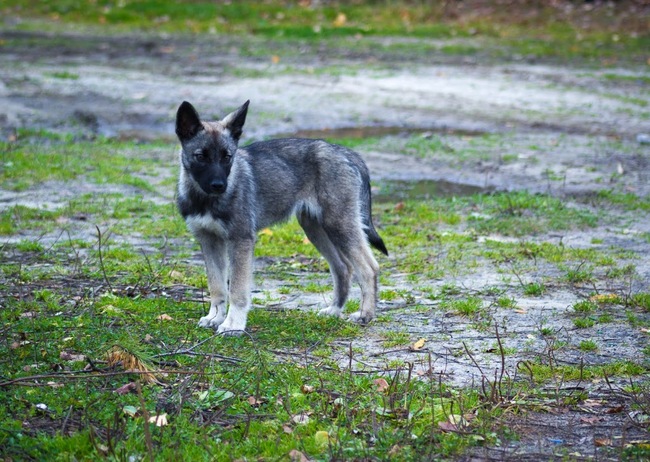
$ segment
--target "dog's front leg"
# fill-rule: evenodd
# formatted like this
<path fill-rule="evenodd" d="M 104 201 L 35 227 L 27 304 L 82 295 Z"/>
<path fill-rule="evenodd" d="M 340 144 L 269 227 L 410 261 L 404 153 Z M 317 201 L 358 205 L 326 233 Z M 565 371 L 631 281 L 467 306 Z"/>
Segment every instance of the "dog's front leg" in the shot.
<path fill-rule="evenodd" d="M 232 242 L 229 254 L 231 272 L 230 270 L 229 304 L 230 304 L 227 315 L 224 322 L 218 328 L 218 333 L 226 333 L 235 334 L 243 332 L 246 326 L 248 310 L 250 311 L 252 283 L 254 244 L 255 243 L 253 237 L 248 239 L 238 239 Z"/>
<path fill-rule="evenodd" d="M 211 303 L 209 313 L 205 316 L 201 318 L 198 325 L 201 327 L 206 327 L 215 329 L 223 323 L 226 317 L 226 305 L 228 268 L 227 247 L 224 240 L 211 235 L 199 236 L 199 242 L 200 242 L 205 261 Z"/>

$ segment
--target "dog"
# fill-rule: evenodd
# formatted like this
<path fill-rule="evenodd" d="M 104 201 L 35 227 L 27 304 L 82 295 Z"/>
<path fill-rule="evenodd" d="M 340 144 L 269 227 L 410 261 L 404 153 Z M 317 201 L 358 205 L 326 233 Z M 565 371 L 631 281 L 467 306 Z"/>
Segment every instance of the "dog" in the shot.
<path fill-rule="evenodd" d="M 185 100 L 177 110 L 175 130 L 181 145 L 177 206 L 189 229 L 200 244 L 205 262 L 211 303 L 209 313 L 200 319 L 199 326 L 216 329 L 220 333 L 235 334 L 245 330 L 251 299 L 254 247 L 258 231 L 295 215 L 306 235 L 328 262 L 333 281 L 334 295 L 330 306 L 321 310 L 320 314 L 341 316 L 354 275 L 361 289 L 362 299 L 359 310 L 350 316 L 350 320 L 366 325 L 375 315 L 379 267 L 370 248 L 370 244 L 387 256 L 386 246 L 374 227 L 371 216 L 371 195 L 369 173 L 366 165 L 359 154 L 344 147 L 313 139 L 278 139 L 253 143 L 244 147 L 238 147 L 248 110 L 249 101 L 219 121 L 202 121 L 196 109 Z"/>

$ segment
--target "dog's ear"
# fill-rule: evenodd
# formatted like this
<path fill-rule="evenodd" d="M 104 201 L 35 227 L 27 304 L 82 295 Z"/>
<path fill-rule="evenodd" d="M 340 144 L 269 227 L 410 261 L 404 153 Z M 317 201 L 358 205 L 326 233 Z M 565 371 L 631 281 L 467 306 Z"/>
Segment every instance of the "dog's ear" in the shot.
<path fill-rule="evenodd" d="M 239 141 L 239 139 L 242 133 L 247 114 L 247 112 L 250 101 L 248 100 L 240 107 L 236 110 L 226 116 L 222 121 L 225 128 L 229 130 L 232 137 L 235 141 Z"/>
<path fill-rule="evenodd" d="M 176 121 L 176 133 L 181 141 L 191 139 L 199 132 L 204 129 L 199 116 L 195 108 L 187 101 L 183 101 L 177 112 Z"/>

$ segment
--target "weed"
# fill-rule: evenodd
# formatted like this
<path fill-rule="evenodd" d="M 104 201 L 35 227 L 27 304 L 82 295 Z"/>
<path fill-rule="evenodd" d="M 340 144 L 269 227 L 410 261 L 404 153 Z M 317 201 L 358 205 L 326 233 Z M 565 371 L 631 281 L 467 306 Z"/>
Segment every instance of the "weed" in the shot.
<path fill-rule="evenodd" d="M 584 300 L 576 303 L 573 306 L 574 311 L 581 314 L 590 314 L 594 312 L 598 307 L 595 303 L 589 300 Z"/>
<path fill-rule="evenodd" d="M 477 297 L 469 297 L 465 299 L 454 300 L 446 304 L 448 308 L 463 316 L 471 317 L 475 317 L 483 312 L 483 302 L 481 298 Z"/>
<path fill-rule="evenodd" d="M 529 296 L 533 296 L 537 297 L 542 295 L 543 294 L 545 290 L 545 286 L 541 283 L 537 282 L 532 282 L 534 283 L 529 283 L 524 286 L 524 295 Z"/>
<path fill-rule="evenodd" d="M 574 324 L 576 328 L 580 329 L 589 328 L 594 326 L 595 322 L 593 319 L 587 318 L 579 318 L 574 320 Z"/>
<path fill-rule="evenodd" d="M 631 304 L 635 307 L 640 308 L 647 312 L 650 312 L 650 293 L 646 292 L 639 292 L 641 293 L 634 294 L 631 299 Z"/>
<path fill-rule="evenodd" d="M 582 340 L 579 344 L 579 348 L 581 351 L 588 352 L 594 352 L 598 350 L 598 345 L 595 341 L 591 340 Z"/>

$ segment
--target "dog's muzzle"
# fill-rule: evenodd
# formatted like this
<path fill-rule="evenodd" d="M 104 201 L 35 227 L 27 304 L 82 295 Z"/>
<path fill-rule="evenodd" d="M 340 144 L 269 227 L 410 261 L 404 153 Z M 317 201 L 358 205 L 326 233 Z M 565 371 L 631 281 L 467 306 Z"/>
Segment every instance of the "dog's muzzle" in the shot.
<path fill-rule="evenodd" d="M 210 193 L 215 194 L 222 194 L 226 189 L 227 185 L 225 181 L 217 179 L 215 179 L 210 182 Z"/>

